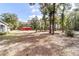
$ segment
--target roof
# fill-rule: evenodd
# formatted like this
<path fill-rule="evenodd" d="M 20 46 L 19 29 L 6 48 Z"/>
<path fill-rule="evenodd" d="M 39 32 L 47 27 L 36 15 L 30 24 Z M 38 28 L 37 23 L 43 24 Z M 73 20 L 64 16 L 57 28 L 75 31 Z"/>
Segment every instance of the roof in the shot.
<path fill-rule="evenodd" d="M 0 21 L 0 22 L 8 26 L 10 25 L 5 22 L 1 20 Z"/>

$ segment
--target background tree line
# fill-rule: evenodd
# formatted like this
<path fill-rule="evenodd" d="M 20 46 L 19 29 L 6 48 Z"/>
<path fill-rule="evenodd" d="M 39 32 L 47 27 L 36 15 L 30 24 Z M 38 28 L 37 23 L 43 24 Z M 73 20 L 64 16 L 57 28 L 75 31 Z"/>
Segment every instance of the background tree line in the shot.
<path fill-rule="evenodd" d="M 76 6 L 74 7 L 76 8 L 72 9 L 73 8 L 72 4 L 68 3 L 39 3 L 40 11 L 42 15 L 43 15 L 41 19 L 40 19 L 36 16 L 31 19 L 32 20 L 27 21 L 27 23 L 20 22 L 18 19 L 18 16 L 16 14 L 8 13 L 4 13 L 0 15 L 0 19 L 9 24 L 12 30 L 18 29 L 18 28 L 26 26 L 27 27 L 32 27 L 33 30 L 36 30 L 37 33 L 37 30 L 43 31 L 42 30 L 44 31 L 49 30 L 49 33 L 54 35 L 54 32 L 59 29 L 60 31 L 61 29 L 62 33 L 66 33 L 68 35 L 73 36 L 73 31 L 76 30 L 78 31 L 79 29 L 79 4 L 78 3 L 74 4 Z M 30 3 L 30 7 L 31 6 L 35 5 L 35 3 Z"/>
<path fill-rule="evenodd" d="M 49 21 L 48 26 L 47 27 L 49 27 L 49 31 L 50 34 L 54 34 L 54 32 L 56 29 L 56 24 L 58 26 L 59 24 L 60 27 L 60 31 L 61 29 L 64 34 L 65 32 L 68 36 L 70 36 L 68 35 L 73 36 L 73 31 L 75 30 L 79 30 L 79 16 L 78 18 L 79 13 L 78 15 L 79 9 L 79 4 L 78 3 L 74 4 L 76 8 L 72 9 L 73 5 L 72 7 L 72 4 L 68 3 L 39 3 L 40 7 L 40 10 L 43 16 L 42 15 L 42 19 L 44 23 L 43 26 L 44 24 L 44 30 L 46 30 L 46 26 L 47 23 L 45 22 Z M 35 5 L 35 3 L 30 3 L 31 6 Z M 48 18 L 46 18 L 47 15 Z M 72 11 L 71 12 L 71 10 L 72 10 Z M 48 29 L 48 28 L 47 28 L 47 29 Z"/>

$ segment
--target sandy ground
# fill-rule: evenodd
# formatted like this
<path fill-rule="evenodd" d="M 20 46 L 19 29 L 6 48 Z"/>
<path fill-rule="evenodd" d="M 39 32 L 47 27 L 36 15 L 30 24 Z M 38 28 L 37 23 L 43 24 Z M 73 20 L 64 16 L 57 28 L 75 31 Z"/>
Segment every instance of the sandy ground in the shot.
<path fill-rule="evenodd" d="M 59 32 L 55 32 L 55 35 L 51 35 L 47 32 L 39 32 L 35 33 L 35 31 L 11 31 L 8 35 L 2 36 L 0 36 L 0 55 L 3 56 L 79 56 L 79 33 L 78 32 L 74 32 L 76 33 L 74 38 L 68 37 L 66 37 L 58 31 Z"/>

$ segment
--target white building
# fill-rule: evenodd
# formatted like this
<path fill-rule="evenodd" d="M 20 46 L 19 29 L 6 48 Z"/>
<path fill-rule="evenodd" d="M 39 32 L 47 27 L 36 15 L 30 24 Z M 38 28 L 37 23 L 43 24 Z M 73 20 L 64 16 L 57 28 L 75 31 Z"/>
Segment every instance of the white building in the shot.
<path fill-rule="evenodd" d="M 0 20 L 0 32 L 9 32 L 10 30 L 10 28 L 8 24 L 3 21 Z"/>

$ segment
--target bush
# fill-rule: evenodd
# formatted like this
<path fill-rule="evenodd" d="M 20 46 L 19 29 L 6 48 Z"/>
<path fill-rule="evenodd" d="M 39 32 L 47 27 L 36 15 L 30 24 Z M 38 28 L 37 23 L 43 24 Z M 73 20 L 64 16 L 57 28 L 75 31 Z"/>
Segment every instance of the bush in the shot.
<path fill-rule="evenodd" d="M 67 37 L 74 37 L 74 34 L 72 30 L 67 30 L 65 33 Z"/>
<path fill-rule="evenodd" d="M 0 35 L 5 35 L 7 33 L 5 32 L 0 32 Z"/>
<path fill-rule="evenodd" d="M 73 37 L 74 36 L 73 29 L 73 22 L 71 18 L 69 16 L 68 19 L 65 20 L 65 35 L 68 37 Z"/>

